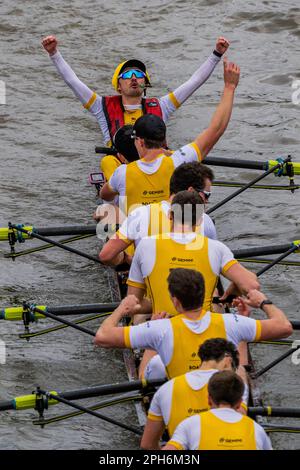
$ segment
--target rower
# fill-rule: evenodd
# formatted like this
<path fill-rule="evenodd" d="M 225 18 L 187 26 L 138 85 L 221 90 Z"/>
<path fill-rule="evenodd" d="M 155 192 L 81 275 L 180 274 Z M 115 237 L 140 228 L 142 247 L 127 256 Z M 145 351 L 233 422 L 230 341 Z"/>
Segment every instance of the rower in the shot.
<path fill-rule="evenodd" d="M 257 290 L 249 290 L 248 295 L 248 305 L 254 308 L 262 308 L 269 318 L 265 320 L 257 320 L 234 314 L 220 314 L 203 311 L 204 291 L 204 278 L 200 273 L 192 269 L 175 268 L 171 270 L 168 279 L 168 290 L 175 308 L 178 315 L 168 318 L 165 312 L 160 315 L 160 319 L 126 327 L 119 326 L 119 322 L 126 316 L 133 316 L 141 312 L 141 305 L 136 296 L 130 295 L 123 299 L 117 308 L 101 325 L 96 334 L 95 341 L 96 345 L 107 348 L 118 348 L 149 349 L 154 350 L 158 353 L 169 378 L 175 377 L 199 368 L 201 359 L 196 355 L 200 345 L 208 339 L 219 337 L 232 341 L 236 347 L 243 341 L 249 342 L 283 338 L 292 334 L 292 326 L 282 311 L 269 301 L 264 294 Z M 163 284 L 160 291 L 163 295 Z M 151 379 L 151 375 L 145 377 Z"/>
<path fill-rule="evenodd" d="M 158 202 L 169 199 L 169 182 L 174 169 L 184 162 L 202 161 L 211 150 L 226 130 L 231 116 L 235 91 L 239 81 L 240 70 L 238 66 L 224 59 L 224 88 L 222 97 L 208 128 L 196 137 L 194 141 L 176 151 L 170 156 L 165 155 L 166 127 L 164 121 L 158 116 L 149 114 L 138 118 L 133 127 L 133 136 L 140 159 L 127 165 L 122 165 L 115 170 L 108 183 L 102 187 L 100 195 L 104 200 L 110 201 L 118 194 L 126 215 L 138 205 Z"/>
<path fill-rule="evenodd" d="M 201 361 L 201 364 L 199 369 L 174 378 L 160 387 L 151 400 L 147 421 L 141 442 L 142 449 L 160 450 L 159 442 L 166 427 L 169 436 L 172 436 L 178 424 L 186 418 L 209 409 L 207 387 L 208 382 L 211 376 L 220 370 L 237 370 L 239 366 L 239 354 L 233 343 L 221 338 L 213 338 L 205 341 L 199 348 L 198 355 Z M 248 398 L 248 387 L 246 383 L 242 406 L 239 412 L 246 413 Z M 243 377 L 247 378 L 243 369 Z"/>
<path fill-rule="evenodd" d="M 148 236 L 157 235 L 165 228 L 168 233 L 170 230 L 170 220 L 168 216 L 173 198 L 181 190 L 196 191 L 207 205 L 211 192 L 211 187 L 214 176 L 212 170 L 199 162 L 183 163 L 174 170 L 173 174 L 170 181 L 170 196 L 169 201 L 163 201 L 159 203 L 142 206 L 130 213 L 123 223 L 120 228 L 109 240 L 103 247 L 99 255 L 100 261 L 104 264 L 115 266 L 124 262 L 124 252 L 128 247 L 134 245 L 136 247 L 143 238 Z M 201 228 L 204 235 L 209 238 L 213 239 L 217 239 L 217 235 L 214 223 L 210 217 L 204 213 Z M 99 209 L 103 215 L 104 213 L 101 208 L 99 205 Z"/>
<path fill-rule="evenodd" d="M 146 88 L 151 86 L 150 79 L 144 63 L 136 59 L 126 60 L 118 65 L 112 77 L 112 85 L 118 95 L 101 97 L 80 81 L 72 69 L 65 61 L 57 48 L 58 40 L 52 35 L 43 39 L 42 44 L 44 48 L 48 53 L 59 74 L 81 102 L 85 109 L 89 110 L 97 120 L 103 135 L 105 144 L 110 145 L 116 131 L 125 124 L 131 125 L 143 114 L 152 114 L 159 115 L 166 122 L 171 114 L 187 100 L 208 79 L 223 55 L 229 47 L 229 42 L 223 37 L 218 38 L 215 50 L 187 81 L 172 92 L 160 98 L 145 98 Z M 119 158 L 112 156 L 102 158 L 101 168 L 108 181 L 114 171 L 120 164 Z"/>
<path fill-rule="evenodd" d="M 139 156 L 131 136 L 132 134 L 132 126 L 126 125 L 118 129 L 113 138 L 113 147 L 117 152 L 116 158 L 123 164 L 127 164 L 134 161 L 139 159 Z M 118 199 L 116 196 L 115 200 L 110 202 L 110 207 L 106 204 L 100 204 L 93 215 L 94 220 L 98 222 L 102 220 L 102 223 L 113 225 L 114 224 L 119 224 L 124 221 L 125 217 L 119 210 L 118 203 Z M 103 222 L 104 217 L 106 222 Z"/>
<path fill-rule="evenodd" d="M 196 228 L 201 227 L 204 207 L 204 202 L 197 192 L 181 191 L 174 196 L 171 205 L 170 216 L 171 229 L 170 233 L 164 232 L 159 235 L 145 238 L 141 240 L 135 252 L 128 278 L 128 294 L 134 294 L 141 302 L 147 289 L 152 305 L 152 313 L 165 311 L 172 315 L 177 315 L 176 307 L 172 302 L 168 294 L 167 279 L 170 271 L 175 268 L 195 269 L 202 273 L 205 280 L 205 297 L 203 305 L 204 313 L 212 308 L 213 293 L 221 274 L 233 283 L 238 292 L 246 293 L 251 289 L 257 289 L 259 286 L 256 275 L 245 268 L 236 260 L 228 247 L 219 241 L 210 239 L 196 232 Z"/>
<path fill-rule="evenodd" d="M 212 409 L 208 411 L 190 417 L 181 422 L 176 429 L 171 439 L 162 450 L 272 450 L 271 442 L 264 430 L 259 424 L 247 416 L 243 416 L 237 411 L 241 404 L 244 388 L 244 384 L 241 378 L 235 373 L 231 371 L 221 371 L 212 375 L 208 383 L 208 400 Z"/>

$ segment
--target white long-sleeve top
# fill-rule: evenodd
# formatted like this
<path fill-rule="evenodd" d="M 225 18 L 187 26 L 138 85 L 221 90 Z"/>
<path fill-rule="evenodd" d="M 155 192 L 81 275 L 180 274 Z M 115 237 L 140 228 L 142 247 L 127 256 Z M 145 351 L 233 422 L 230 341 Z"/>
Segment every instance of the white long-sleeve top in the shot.
<path fill-rule="evenodd" d="M 83 83 L 64 59 L 58 50 L 54 55 L 50 56 L 52 61 L 60 75 L 86 109 L 88 109 L 91 113 L 96 118 L 102 132 L 105 144 L 110 141 L 109 131 L 103 109 L 102 100 L 103 98 L 96 93 Z M 160 98 L 159 102 L 162 110 L 163 120 L 167 121 L 171 114 L 182 104 L 200 87 L 201 87 L 210 76 L 221 59 L 212 53 L 207 59 L 194 73 L 188 80 L 177 88 L 172 92 Z"/>

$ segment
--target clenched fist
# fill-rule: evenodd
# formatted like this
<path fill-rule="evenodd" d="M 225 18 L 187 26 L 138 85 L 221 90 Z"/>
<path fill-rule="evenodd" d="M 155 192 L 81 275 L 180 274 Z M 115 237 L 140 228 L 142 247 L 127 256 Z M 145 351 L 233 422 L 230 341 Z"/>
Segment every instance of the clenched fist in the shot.
<path fill-rule="evenodd" d="M 44 48 L 49 54 L 50 55 L 54 55 L 57 51 L 57 46 L 58 42 L 55 36 L 53 35 L 51 35 L 46 37 L 42 40 L 42 44 Z"/>

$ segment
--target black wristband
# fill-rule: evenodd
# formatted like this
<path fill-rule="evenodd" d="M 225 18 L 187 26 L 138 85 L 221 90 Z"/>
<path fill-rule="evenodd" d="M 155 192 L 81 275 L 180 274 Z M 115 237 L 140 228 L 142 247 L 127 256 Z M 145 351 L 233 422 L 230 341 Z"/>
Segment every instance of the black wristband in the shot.
<path fill-rule="evenodd" d="M 213 54 L 220 58 L 221 58 L 223 54 L 219 53 L 216 49 L 213 51 Z"/>
<path fill-rule="evenodd" d="M 270 305 L 274 303 L 270 300 L 268 299 L 266 299 L 262 301 L 260 305 L 260 309 L 263 309 L 264 305 Z"/>

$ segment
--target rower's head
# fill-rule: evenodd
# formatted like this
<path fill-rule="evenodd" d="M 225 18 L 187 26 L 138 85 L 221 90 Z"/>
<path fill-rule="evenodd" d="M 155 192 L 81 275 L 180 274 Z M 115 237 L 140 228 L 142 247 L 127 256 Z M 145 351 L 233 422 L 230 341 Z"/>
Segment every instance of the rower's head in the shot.
<path fill-rule="evenodd" d="M 204 279 L 201 273 L 192 269 L 176 268 L 172 269 L 167 279 L 169 293 L 173 304 L 177 312 L 181 313 L 198 310 L 202 309 L 205 291 L 205 286 Z"/>
<path fill-rule="evenodd" d="M 159 149 L 165 147 L 166 137 L 166 126 L 163 120 L 158 116 L 151 114 L 145 114 L 136 120 L 133 129 L 132 138 L 133 138 L 138 152 L 141 158 L 142 158 L 149 149 Z"/>
<path fill-rule="evenodd" d="M 215 373 L 211 378 L 208 383 L 208 401 L 211 408 L 219 408 L 223 407 L 230 408 L 237 410 L 240 408 L 244 391 L 244 383 L 240 376 L 235 373 L 236 372 L 226 370 Z"/>
<path fill-rule="evenodd" d="M 236 370 L 239 366 L 239 353 L 234 344 L 231 342 L 223 338 L 212 338 L 205 341 L 199 348 L 198 355 L 201 361 L 202 366 L 207 365 L 210 369 L 227 370 Z"/>
<path fill-rule="evenodd" d="M 124 163 L 128 163 L 140 159 L 132 137 L 133 126 L 129 125 L 126 125 L 118 129 L 113 138 L 113 145 L 117 151 L 119 157 L 121 161 L 125 159 Z"/>
<path fill-rule="evenodd" d="M 146 88 L 151 86 L 150 82 L 150 78 L 146 69 L 145 65 L 142 61 L 135 59 L 130 59 L 119 64 L 115 70 L 112 79 L 112 85 L 117 92 L 126 97 L 142 97 L 143 93 L 145 92 Z"/>
<path fill-rule="evenodd" d="M 180 191 L 188 190 L 189 191 L 196 191 L 201 196 L 205 203 L 207 203 L 211 193 L 211 188 L 214 177 L 213 171 L 205 165 L 199 162 L 192 162 L 188 163 L 184 163 L 177 167 L 174 171 L 170 180 L 170 192 L 171 198 Z"/>
<path fill-rule="evenodd" d="M 169 214 L 169 216 L 171 223 L 171 231 L 183 233 L 189 233 L 196 230 L 201 225 L 203 217 L 204 209 L 204 202 L 197 192 L 185 190 L 179 192 L 173 197 Z"/>

